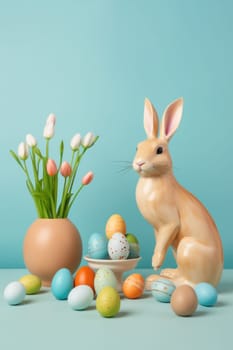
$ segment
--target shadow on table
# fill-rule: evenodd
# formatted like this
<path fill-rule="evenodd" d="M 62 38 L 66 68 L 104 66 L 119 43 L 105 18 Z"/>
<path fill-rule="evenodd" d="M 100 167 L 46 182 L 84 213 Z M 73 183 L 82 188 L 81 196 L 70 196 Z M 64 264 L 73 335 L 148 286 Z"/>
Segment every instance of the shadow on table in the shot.
<path fill-rule="evenodd" d="M 219 285 L 217 288 L 219 294 L 225 294 L 232 293 L 233 291 L 233 281 L 225 281 L 223 280 Z"/>

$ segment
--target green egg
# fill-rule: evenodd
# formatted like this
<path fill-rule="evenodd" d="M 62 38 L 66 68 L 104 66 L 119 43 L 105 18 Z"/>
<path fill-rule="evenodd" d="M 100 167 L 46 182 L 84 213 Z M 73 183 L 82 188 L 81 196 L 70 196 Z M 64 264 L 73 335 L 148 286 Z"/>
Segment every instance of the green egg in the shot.
<path fill-rule="evenodd" d="M 24 285 L 26 292 L 26 294 L 35 294 L 39 292 L 41 287 L 41 282 L 40 278 L 34 275 L 30 274 L 23 276 L 18 280 Z"/>
<path fill-rule="evenodd" d="M 97 296 L 103 287 L 110 286 L 114 288 L 115 289 L 117 289 L 117 280 L 115 275 L 112 271 L 112 270 L 107 267 L 103 267 L 98 269 L 95 275 L 94 284 L 94 286 Z"/>
<path fill-rule="evenodd" d="M 104 317 L 113 317 L 119 312 L 120 308 L 120 297 L 118 293 L 113 287 L 107 286 L 102 289 L 101 290 L 98 295 L 96 301 L 96 308 L 99 313 Z"/>

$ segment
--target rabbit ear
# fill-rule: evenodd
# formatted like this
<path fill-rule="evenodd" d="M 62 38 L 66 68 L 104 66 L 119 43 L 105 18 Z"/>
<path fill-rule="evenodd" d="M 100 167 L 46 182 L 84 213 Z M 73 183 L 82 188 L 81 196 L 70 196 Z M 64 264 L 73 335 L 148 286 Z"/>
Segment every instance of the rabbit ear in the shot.
<path fill-rule="evenodd" d="M 182 117 L 183 107 L 183 98 L 179 98 L 170 104 L 166 109 L 163 115 L 161 126 L 160 135 L 162 138 L 166 138 L 168 142 L 169 141 L 171 137 L 172 137 L 179 125 Z"/>
<path fill-rule="evenodd" d="M 148 138 L 153 138 L 157 137 L 158 129 L 158 123 L 159 125 L 158 117 L 157 113 L 151 102 L 146 97 L 144 105 L 144 128 L 146 132 Z"/>

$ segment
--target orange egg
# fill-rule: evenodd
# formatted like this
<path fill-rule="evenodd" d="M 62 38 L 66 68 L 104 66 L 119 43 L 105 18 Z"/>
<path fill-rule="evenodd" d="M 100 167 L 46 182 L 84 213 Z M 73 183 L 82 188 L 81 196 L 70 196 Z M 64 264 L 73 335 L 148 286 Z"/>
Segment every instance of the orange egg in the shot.
<path fill-rule="evenodd" d="M 135 299 L 141 297 L 141 296 L 143 293 L 145 285 L 145 283 L 144 279 L 142 275 L 137 273 L 135 273 L 126 278 L 127 279 L 123 282 L 122 289 L 122 290 L 125 296 L 130 299 Z"/>
<path fill-rule="evenodd" d="M 74 285 L 75 287 L 81 285 L 87 285 L 93 289 L 94 292 L 94 284 L 95 272 L 88 266 L 83 266 L 77 270 L 74 281 Z"/>
<path fill-rule="evenodd" d="M 113 214 L 107 221 L 105 230 L 107 238 L 110 239 L 114 233 L 120 232 L 121 233 L 125 235 L 126 235 L 126 224 L 123 218 L 118 214 Z"/>

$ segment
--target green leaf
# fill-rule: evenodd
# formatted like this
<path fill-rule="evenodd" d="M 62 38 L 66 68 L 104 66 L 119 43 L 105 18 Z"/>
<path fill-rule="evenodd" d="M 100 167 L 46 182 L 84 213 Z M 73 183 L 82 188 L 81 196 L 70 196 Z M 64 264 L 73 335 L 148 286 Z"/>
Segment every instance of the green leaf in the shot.
<path fill-rule="evenodd" d="M 24 168 L 19 158 L 14 151 L 10 150 L 10 153 L 12 156 L 23 170 L 24 170 Z"/>
<path fill-rule="evenodd" d="M 59 169 L 62 163 L 63 156 L 64 150 L 64 143 L 65 142 L 61 141 L 60 146 L 60 154 L 59 167 Z"/>
<path fill-rule="evenodd" d="M 32 192 L 32 196 L 41 200 L 46 201 L 48 200 L 48 197 L 45 193 L 41 192 L 34 192 L 36 191 Z"/>
<path fill-rule="evenodd" d="M 39 158 L 42 159 L 44 158 L 41 152 L 38 147 L 33 147 L 32 149 L 35 154 L 38 155 Z"/>

